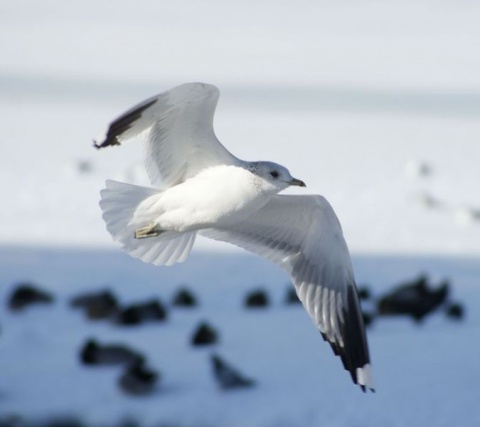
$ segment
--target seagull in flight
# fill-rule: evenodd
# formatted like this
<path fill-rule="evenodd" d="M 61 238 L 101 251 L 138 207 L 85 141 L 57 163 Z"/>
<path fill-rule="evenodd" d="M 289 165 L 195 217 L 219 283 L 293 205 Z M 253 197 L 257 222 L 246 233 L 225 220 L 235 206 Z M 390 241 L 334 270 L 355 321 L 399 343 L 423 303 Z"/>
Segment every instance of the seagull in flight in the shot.
<path fill-rule="evenodd" d="M 197 233 L 210 238 L 231 243 L 266 258 L 282 267 L 290 276 L 300 300 L 324 339 L 330 344 L 335 354 L 340 357 L 353 382 L 365 390 L 374 390 L 368 346 L 349 252 L 337 217 L 328 201 L 320 195 L 282 195 L 278 193 L 290 186 L 306 187 L 304 182 L 292 176 L 286 167 L 269 161 L 244 161 L 234 156 L 218 141 L 213 128 L 213 118 L 219 95 L 218 87 L 203 83 L 186 83 L 144 101 L 128 110 L 110 123 L 105 135 L 93 144 L 99 149 L 142 138 L 144 142 L 146 170 L 155 189 L 108 180 L 101 194 L 100 205 L 108 232 L 131 256 L 156 265 L 170 265 L 185 261 L 193 246 Z"/>

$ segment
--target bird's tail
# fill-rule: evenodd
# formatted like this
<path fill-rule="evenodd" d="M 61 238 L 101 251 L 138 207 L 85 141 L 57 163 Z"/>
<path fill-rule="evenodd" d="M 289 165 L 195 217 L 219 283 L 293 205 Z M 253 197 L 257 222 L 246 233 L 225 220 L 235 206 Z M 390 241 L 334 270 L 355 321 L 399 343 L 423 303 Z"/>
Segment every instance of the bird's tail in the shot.
<path fill-rule="evenodd" d="M 140 204 L 145 200 L 161 193 L 157 190 L 145 187 L 107 180 L 105 189 L 100 192 L 101 196 L 100 204 L 107 229 L 115 241 L 119 242 L 125 250 L 133 257 L 138 258 L 145 262 L 157 265 L 171 265 L 178 262 L 183 262 L 188 257 L 196 237 L 196 231 L 181 233 L 167 231 L 159 233 L 152 233 L 152 237 L 144 238 L 139 238 L 138 231 L 144 231 L 148 226 L 148 216 L 139 209 Z"/>

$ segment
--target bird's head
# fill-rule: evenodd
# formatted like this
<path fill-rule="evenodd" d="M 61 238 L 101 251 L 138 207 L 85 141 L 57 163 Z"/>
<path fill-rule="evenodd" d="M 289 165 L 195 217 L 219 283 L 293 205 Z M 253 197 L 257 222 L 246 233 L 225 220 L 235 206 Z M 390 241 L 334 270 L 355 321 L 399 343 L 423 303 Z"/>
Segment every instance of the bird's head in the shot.
<path fill-rule="evenodd" d="M 249 168 L 250 172 L 264 180 L 263 185 L 265 190 L 277 193 L 282 190 L 290 186 L 295 186 L 306 187 L 305 183 L 302 181 L 293 177 L 288 170 L 288 169 L 283 166 L 273 162 L 263 161 L 249 163 Z"/>

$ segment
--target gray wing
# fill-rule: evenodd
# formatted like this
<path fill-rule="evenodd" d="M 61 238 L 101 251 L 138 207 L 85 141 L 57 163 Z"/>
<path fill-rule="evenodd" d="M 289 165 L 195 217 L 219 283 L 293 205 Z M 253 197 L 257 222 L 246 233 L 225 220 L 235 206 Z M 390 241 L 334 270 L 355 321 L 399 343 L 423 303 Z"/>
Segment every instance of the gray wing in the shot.
<path fill-rule="evenodd" d="M 122 114 L 110 124 L 104 138 L 99 142 L 95 142 L 95 147 L 100 148 L 120 144 L 126 141 L 140 137 L 145 141 L 145 162 L 149 176 L 153 184 L 169 187 L 193 176 L 206 167 L 221 164 L 231 164 L 236 162 L 236 158 L 228 152 L 215 136 L 213 125 L 213 118 L 220 92 L 215 86 L 202 83 L 187 83 L 148 99 Z"/>
<path fill-rule="evenodd" d="M 298 295 L 304 306 L 325 340 L 329 342 L 335 354 L 341 357 L 345 369 L 349 371 L 355 383 L 373 390 L 369 353 L 349 252 L 338 220 L 330 204 L 322 196 L 301 196 L 277 195 L 262 208 L 247 219 L 228 228 L 219 228 L 204 230 L 200 233 L 211 238 L 232 243 L 266 258 L 281 266 L 290 274 Z"/>

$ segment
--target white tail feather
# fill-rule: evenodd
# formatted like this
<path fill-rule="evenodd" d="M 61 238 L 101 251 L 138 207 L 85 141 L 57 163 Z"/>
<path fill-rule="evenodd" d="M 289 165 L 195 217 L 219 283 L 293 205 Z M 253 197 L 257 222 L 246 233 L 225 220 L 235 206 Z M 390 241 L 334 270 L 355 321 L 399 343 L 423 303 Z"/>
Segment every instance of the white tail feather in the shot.
<path fill-rule="evenodd" d="M 100 206 L 103 212 L 103 216 L 107 229 L 115 241 L 121 243 L 123 249 L 133 257 L 138 258 L 147 263 L 152 263 L 156 265 L 170 265 L 185 261 L 189 254 L 194 243 L 196 235 L 196 231 L 181 233 L 166 231 L 157 236 L 144 239 L 134 239 L 134 231 L 145 226 L 145 222 L 140 222 L 135 217 L 136 210 L 143 200 L 160 193 L 155 189 L 128 184 L 115 181 L 107 180 L 105 189 L 101 190 L 101 197 Z M 145 215 L 141 215 L 142 221 L 146 220 Z"/>

